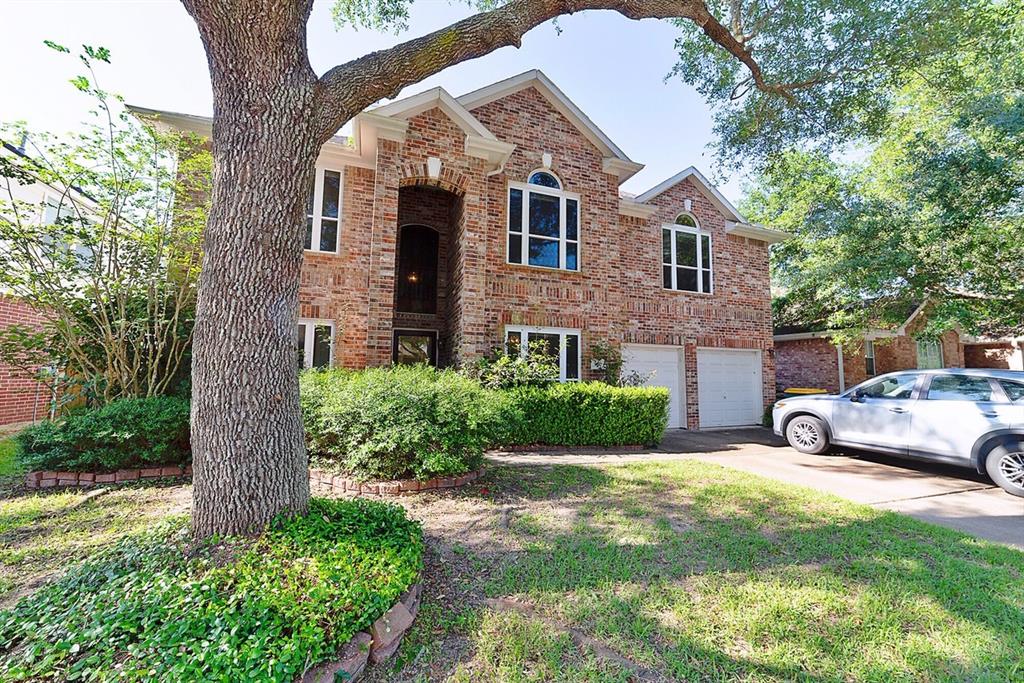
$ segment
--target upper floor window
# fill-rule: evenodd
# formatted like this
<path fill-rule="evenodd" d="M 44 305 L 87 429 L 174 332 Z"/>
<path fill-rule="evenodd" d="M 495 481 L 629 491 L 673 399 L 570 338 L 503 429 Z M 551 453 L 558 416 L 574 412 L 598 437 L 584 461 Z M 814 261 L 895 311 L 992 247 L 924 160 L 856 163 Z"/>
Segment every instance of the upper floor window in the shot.
<path fill-rule="evenodd" d="M 529 183 L 509 182 L 508 222 L 508 243 L 507 258 L 509 263 L 575 271 L 579 269 L 579 196 L 562 190 L 562 185 L 554 175 L 545 171 L 535 171 L 528 176 Z"/>
<path fill-rule="evenodd" d="M 678 216 L 674 224 L 662 226 L 662 256 L 663 287 L 668 289 L 711 294 L 713 285 L 711 236 L 701 230 L 695 218 L 691 214 L 685 213 Z"/>
<path fill-rule="evenodd" d="M 875 363 L 875 350 L 873 340 L 865 340 L 864 344 L 865 356 L 865 371 L 867 376 L 872 376 L 876 374 Z"/>
<path fill-rule="evenodd" d="M 337 253 L 340 227 L 342 179 L 342 171 L 316 168 L 314 183 L 307 206 L 304 249 L 318 252 Z"/>

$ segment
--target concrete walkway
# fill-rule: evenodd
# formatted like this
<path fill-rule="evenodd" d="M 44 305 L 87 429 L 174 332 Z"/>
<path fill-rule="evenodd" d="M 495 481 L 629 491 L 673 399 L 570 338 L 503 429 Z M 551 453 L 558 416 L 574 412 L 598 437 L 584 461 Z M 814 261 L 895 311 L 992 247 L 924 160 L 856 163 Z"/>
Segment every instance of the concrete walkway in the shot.
<path fill-rule="evenodd" d="M 985 477 L 969 469 L 914 461 L 850 450 L 839 451 L 820 456 L 800 454 L 763 427 L 697 432 L 670 430 L 658 448 L 636 452 L 611 453 L 593 449 L 579 449 L 542 453 L 489 453 L 488 459 L 507 464 L 560 464 L 583 465 L 624 463 L 637 461 L 694 459 L 711 462 L 782 481 L 810 487 L 878 508 L 904 513 L 923 520 L 1024 549 L 1024 499 L 1006 494 Z"/>

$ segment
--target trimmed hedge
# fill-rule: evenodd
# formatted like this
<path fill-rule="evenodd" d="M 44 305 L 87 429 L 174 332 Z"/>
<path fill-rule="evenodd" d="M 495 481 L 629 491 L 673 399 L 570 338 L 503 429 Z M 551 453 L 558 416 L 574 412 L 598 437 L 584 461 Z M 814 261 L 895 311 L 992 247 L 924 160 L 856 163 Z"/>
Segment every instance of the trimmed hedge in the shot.
<path fill-rule="evenodd" d="M 669 394 L 668 389 L 657 387 L 617 387 L 598 382 L 553 384 L 545 387 L 520 387 L 503 392 L 502 418 L 495 426 L 493 441 L 495 445 L 611 446 L 630 445 L 649 445 L 659 442 L 667 425 Z"/>
<path fill-rule="evenodd" d="M 474 381 L 450 370 L 438 371 L 426 366 L 398 366 L 390 368 L 375 368 L 358 372 L 340 371 L 307 371 L 301 378 L 303 417 L 312 460 L 320 465 L 334 465 L 358 478 L 391 480 L 412 477 L 421 479 L 462 474 L 480 467 L 484 448 L 488 445 L 498 407 L 493 395 Z"/>
<path fill-rule="evenodd" d="M 277 519 L 268 532 L 254 540 L 223 538 L 195 549 L 189 542 L 185 518 L 175 519 L 143 537 L 130 537 L 81 564 L 0 615 L 0 679 L 5 681 L 48 680 L 209 681 L 294 681 L 315 664 L 329 659 L 356 633 L 369 627 L 416 581 L 423 566 L 422 530 L 398 505 L 363 500 L 312 500 L 307 516 Z"/>
<path fill-rule="evenodd" d="M 43 422 L 25 429 L 16 436 L 20 452 L 17 458 L 30 470 L 112 471 L 119 469 L 152 465 L 177 465 L 190 463 L 190 405 L 188 399 L 166 396 L 145 398 L 120 399 L 94 410 L 73 414 L 58 422 Z"/>

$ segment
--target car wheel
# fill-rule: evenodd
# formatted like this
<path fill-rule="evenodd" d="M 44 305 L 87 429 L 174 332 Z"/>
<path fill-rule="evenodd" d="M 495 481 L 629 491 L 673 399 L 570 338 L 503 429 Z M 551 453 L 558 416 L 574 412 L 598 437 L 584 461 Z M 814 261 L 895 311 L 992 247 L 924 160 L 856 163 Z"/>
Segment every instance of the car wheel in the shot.
<path fill-rule="evenodd" d="M 815 417 L 807 415 L 800 415 L 790 420 L 786 428 L 786 437 L 788 442 L 793 448 L 802 453 L 817 454 L 823 453 L 829 446 L 829 438 L 823 421 Z"/>
<path fill-rule="evenodd" d="M 1024 497 L 1024 442 L 1016 441 L 997 446 L 990 451 L 986 459 L 986 470 L 995 483 L 1009 493 L 1018 496 Z"/>

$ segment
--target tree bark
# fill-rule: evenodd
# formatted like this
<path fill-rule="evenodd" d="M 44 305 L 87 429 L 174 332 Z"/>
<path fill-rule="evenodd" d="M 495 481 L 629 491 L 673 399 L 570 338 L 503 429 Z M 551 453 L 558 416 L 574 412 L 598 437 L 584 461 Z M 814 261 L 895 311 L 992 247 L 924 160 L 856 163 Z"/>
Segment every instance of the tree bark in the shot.
<path fill-rule="evenodd" d="M 204 238 L 204 264 L 200 278 L 193 350 L 192 440 L 194 471 L 193 535 L 200 538 L 215 534 L 257 534 L 279 512 L 304 513 L 309 499 L 307 464 L 298 395 L 296 332 L 305 204 L 314 163 L 324 137 L 311 118 L 317 82 L 306 57 L 305 22 L 309 3 L 203 2 L 199 0 L 184 3 L 196 19 L 207 51 L 213 85 L 214 105 L 213 155 L 214 170 L 212 206 Z"/>

